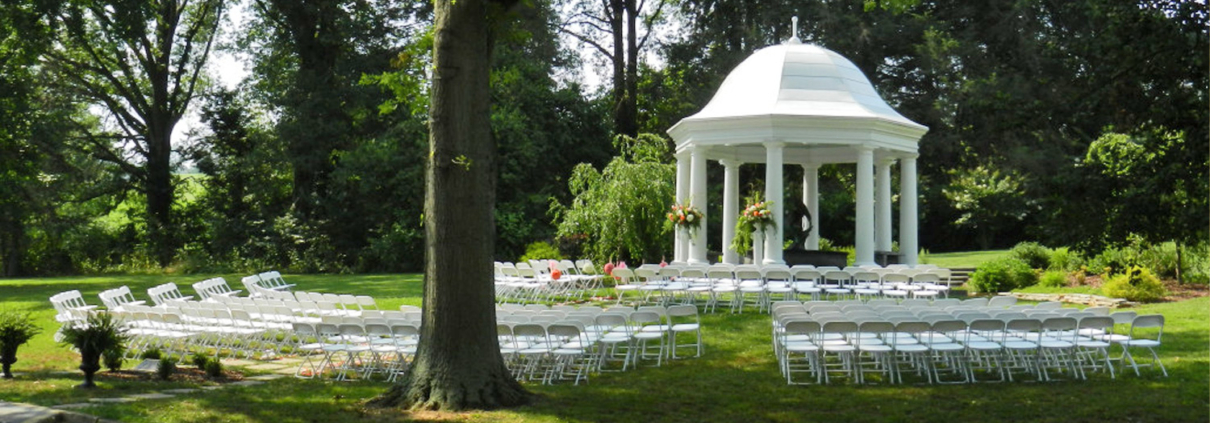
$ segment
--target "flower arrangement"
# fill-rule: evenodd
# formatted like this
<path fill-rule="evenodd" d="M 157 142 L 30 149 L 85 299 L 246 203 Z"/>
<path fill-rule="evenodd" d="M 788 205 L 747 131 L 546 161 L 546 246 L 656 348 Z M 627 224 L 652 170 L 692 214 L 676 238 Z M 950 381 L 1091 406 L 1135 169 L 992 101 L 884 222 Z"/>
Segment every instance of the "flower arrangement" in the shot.
<path fill-rule="evenodd" d="M 674 204 L 671 208 L 671 212 L 667 214 L 668 219 L 673 225 L 690 229 L 694 229 L 700 226 L 703 219 L 703 214 L 698 210 L 689 205 Z"/>
<path fill-rule="evenodd" d="M 757 231 L 763 232 L 776 226 L 776 221 L 773 212 L 770 208 L 772 201 L 764 201 L 757 193 L 746 199 L 747 206 L 741 212 L 736 224 L 736 233 L 729 248 L 741 255 L 746 254 L 752 247 L 752 235 Z"/>

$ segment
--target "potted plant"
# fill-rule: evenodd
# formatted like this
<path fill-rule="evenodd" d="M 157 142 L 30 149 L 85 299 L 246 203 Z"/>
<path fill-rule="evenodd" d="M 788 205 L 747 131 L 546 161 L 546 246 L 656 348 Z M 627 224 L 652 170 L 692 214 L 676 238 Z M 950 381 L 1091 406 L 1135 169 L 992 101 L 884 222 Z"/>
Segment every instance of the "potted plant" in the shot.
<path fill-rule="evenodd" d="M 16 354 L 18 347 L 26 343 L 34 336 L 42 332 L 41 328 L 34 325 L 33 320 L 29 313 L 22 313 L 11 311 L 0 311 L 0 362 L 3 372 L 3 378 L 9 379 L 13 378 L 11 371 L 11 365 L 17 361 Z"/>
<path fill-rule="evenodd" d="M 765 230 L 776 228 L 776 222 L 771 209 L 772 201 L 764 201 L 758 193 L 750 196 L 746 199 L 747 206 L 742 210 L 736 222 L 736 230 L 730 248 L 742 256 L 754 247 L 754 238 L 762 240 Z"/>
<path fill-rule="evenodd" d="M 92 388 L 96 386 L 93 379 L 96 372 L 101 369 L 99 361 L 102 355 L 108 350 L 122 346 L 130 337 L 123 326 L 109 314 L 103 313 L 90 314 L 86 320 L 75 322 L 64 327 L 61 331 L 63 342 L 76 348 L 81 355 L 81 364 L 78 368 L 84 373 L 85 382 L 77 387 L 84 388 Z"/>

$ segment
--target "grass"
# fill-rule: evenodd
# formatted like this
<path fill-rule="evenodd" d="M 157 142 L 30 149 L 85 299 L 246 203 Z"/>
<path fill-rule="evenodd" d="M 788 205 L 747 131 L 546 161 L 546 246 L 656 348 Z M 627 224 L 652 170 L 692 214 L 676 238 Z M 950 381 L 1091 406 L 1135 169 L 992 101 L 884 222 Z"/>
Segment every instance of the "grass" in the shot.
<path fill-rule="evenodd" d="M 938 253 L 929 253 L 924 256 L 923 263 L 936 265 L 941 267 L 952 268 L 974 268 L 984 262 L 1000 258 L 1007 255 L 1010 250 L 987 250 L 983 251 L 958 252 Z"/>
<path fill-rule="evenodd" d="M 175 398 L 91 407 L 84 412 L 127 422 L 309 422 L 447 420 L 502 422 L 622 422 L 645 421 L 693 422 L 912 421 L 939 422 L 966 421 L 1181 421 L 1210 421 L 1210 336 L 1205 328 L 1210 320 L 1210 297 L 1139 307 L 1139 313 L 1163 313 L 1167 320 L 1161 354 L 1171 376 L 1166 379 L 1151 371 L 1138 378 L 1131 373 L 1114 379 L 1098 374 L 1083 382 L 982 384 L 933 386 L 916 384 L 885 386 L 856 386 L 848 384 L 802 387 L 786 387 L 778 372 L 769 342 L 768 316 L 754 313 L 703 315 L 707 350 L 703 358 L 680 360 L 661 367 L 594 376 L 588 385 L 526 386 L 538 396 L 532 405 L 515 409 L 466 413 L 413 413 L 363 409 L 361 403 L 386 389 L 385 383 L 311 381 L 285 378 L 254 387 L 233 387 Z M 187 283 L 214 275 L 172 277 L 155 275 L 3 280 L 0 284 L 4 307 L 32 308 L 49 330 L 21 349 L 15 371 L 25 373 L 14 380 L 0 380 L 0 399 L 46 405 L 85 401 L 87 397 L 119 395 L 180 387 L 181 383 L 123 382 L 99 378 L 100 390 L 88 393 L 70 388 L 82 379 L 74 370 L 76 355 L 49 339 L 55 326 L 47 297 L 65 289 L 79 288 L 91 302 L 101 290 L 126 284 L 137 294 L 158 283 L 174 279 L 188 292 Z M 421 281 L 417 275 L 287 275 L 287 280 L 309 290 L 329 292 L 358 292 L 374 296 L 385 307 L 419 303 Z M 232 282 L 236 275 L 222 275 Z"/>

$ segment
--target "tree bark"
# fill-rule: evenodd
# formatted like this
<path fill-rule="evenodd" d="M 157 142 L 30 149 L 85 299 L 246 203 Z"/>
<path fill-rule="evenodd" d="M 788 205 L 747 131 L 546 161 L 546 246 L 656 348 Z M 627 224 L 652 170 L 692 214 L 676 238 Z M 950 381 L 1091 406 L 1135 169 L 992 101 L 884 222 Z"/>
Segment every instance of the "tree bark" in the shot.
<path fill-rule="evenodd" d="M 430 109 L 430 151 L 426 171 L 426 199 L 425 204 L 426 260 L 421 338 L 414 362 L 398 384 L 369 404 L 373 406 L 395 406 L 426 410 L 487 409 L 514 406 L 527 402 L 530 396 L 509 373 L 500 354 L 495 321 L 492 259 L 495 235 L 494 218 L 496 150 L 490 131 L 489 78 L 491 42 L 488 16 L 500 5 L 481 0 L 442 0 L 435 3 L 434 73 Z"/>

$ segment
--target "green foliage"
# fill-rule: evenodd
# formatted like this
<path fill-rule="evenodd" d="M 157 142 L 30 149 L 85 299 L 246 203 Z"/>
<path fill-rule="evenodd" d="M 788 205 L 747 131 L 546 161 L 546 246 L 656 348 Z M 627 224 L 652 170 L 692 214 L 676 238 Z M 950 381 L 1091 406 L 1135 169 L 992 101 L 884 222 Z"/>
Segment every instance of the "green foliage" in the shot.
<path fill-rule="evenodd" d="M 981 250 L 991 248 L 996 235 L 1021 221 L 1026 217 L 1028 210 L 1025 206 L 1025 178 L 1014 172 L 1002 172 L 996 167 L 989 164 L 977 166 L 970 169 L 957 169 L 950 171 L 951 181 L 948 187 L 942 190 L 945 196 L 961 214 L 954 223 L 960 227 L 974 229 L 977 233 Z"/>
<path fill-rule="evenodd" d="M 1153 302 L 1161 299 L 1168 293 L 1157 277 L 1153 275 L 1151 271 L 1143 267 L 1131 266 L 1128 271 L 1114 275 L 1103 285 L 1102 289 L 1108 297 L 1123 298 L 1131 301 L 1142 302 Z"/>
<path fill-rule="evenodd" d="M 102 356 L 103 362 L 103 366 L 111 372 L 120 370 L 124 362 L 125 346 L 120 346 L 118 347 L 112 348 L 105 351 Z"/>
<path fill-rule="evenodd" d="M 744 207 L 737 219 L 734 238 L 729 248 L 742 256 L 746 254 L 752 247 L 752 234 L 758 230 L 765 230 L 777 227 L 768 207 L 772 203 L 763 201 L 763 195 L 759 192 L 755 192 L 744 199 Z M 791 243 L 792 240 L 785 240 Z"/>
<path fill-rule="evenodd" d="M 16 354 L 19 347 L 27 342 L 42 331 L 35 323 L 30 313 L 7 310 L 0 310 L 0 363 L 3 367 L 3 377 L 12 378 L 11 365 L 17 362 Z"/>
<path fill-rule="evenodd" d="M 975 292 L 984 293 L 993 293 L 1004 292 L 1033 285 L 1037 282 L 1037 275 L 1029 265 L 1015 258 L 1007 257 L 985 262 L 978 266 L 976 271 L 970 277 L 968 284 Z"/>
<path fill-rule="evenodd" d="M 1065 271 L 1057 270 L 1048 270 L 1042 274 L 1038 284 L 1044 287 L 1055 288 L 1063 287 L 1067 286 L 1067 274 Z"/>
<path fill-rule="evenodd" d="M 159 359 L 156 371 L 157 376 L 162 380 L 169 380 L 176 371 L 177 370 L 176 361 L 170 358 Z"/>
<path fill-rule="evenodd" d="M 595 262 L 607 262 L 616 259 L 655 261 L 668 255 L 672 229 L 665 216 L 674 195 L 673 182 L 675 167 L 667 163 L 669 154 L 668 143 L 656 135 L 642 134 L 637 138 L 619 136 L 614 143 L 622 155 L 615 157 L 601 172 L 586 163 L 577 166 L 569 180 L 569 187 L 574 198 L 568 206 L 552 199 L 550 209 L 561 237 L 586 235 L 584 250 Z"/>
<path fill-rule="evenodd" d="M 212 360 L 205 363 L 204 370 L 207 375 L 212 378 L 219 378 L 223 376 L 223 368 L 222 363 L 218 360 Z"/>
<path fill-rule="evenodd" d="M 1037 269 L 1045 269 L 1049 267 L 1052 252 L 1049 248 L 1034 242 L 1020 242 L 1009 251 L 1009 256 L 1019 260 L 1027 264 L 1032 268 Z"/>
<path fill-rule="evenodd" d="M 60 331 L 62 342 L 74 347 L 81 354 L 80 369 L 85 375 L 85 381 L 82 387 L 91 387 L 95 386 L 92 380 L 93 376 L 101 367 L 99 362 L 102 355 L 110 350 L 122 347 L 131 337 L 124 326 L 109 313 L 92 313 L 83 321 L 75 321 L 63 327 Z"/>
<path fill-rule="evenodd" d="M 144 350 L 140 353 L 139 357 L 143 360 L 154 359 L 158 360 L 163 358 L 162 351 L 157 347 L 152 347 Z"/>
<path fill-rule="evenodd" d="M 519 261 L 538 260 L 561 260 L 565 258 L 556 247 L 545 241 L 537 241 L 527 245 L 525 254 L 518 259 Z"/>
<path fill-rule="evenodd" d="M 207 365 L 211 361 L 209 356 L 203 353 L 195 353 L 191 358 L 190 362 L 197 368 L 200 370 L 205 370 Z"/>
<path fill-rule="evenodd" d="M 1073 271 L 1081 268 L 1084 264 L 1084 259 L 1078 251 L 1073 251 L 1066 247 L 1059 247 L 1051 250 L 1048 261 L 1050 270 Z"/>

